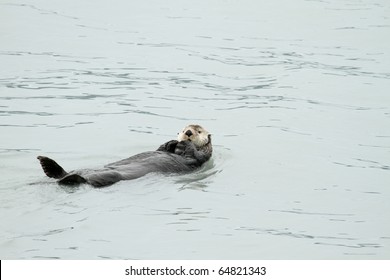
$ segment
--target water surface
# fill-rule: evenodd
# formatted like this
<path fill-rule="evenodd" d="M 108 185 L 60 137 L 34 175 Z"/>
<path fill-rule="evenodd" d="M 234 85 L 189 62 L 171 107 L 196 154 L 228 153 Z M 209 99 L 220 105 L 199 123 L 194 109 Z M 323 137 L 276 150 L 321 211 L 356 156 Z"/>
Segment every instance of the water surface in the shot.
<path fill-rule="evenodd" d="M 388 1 L 303 1 L 160 1 L 12 1 L 0 1 L 0 169 L 0 258 L 5 259 L 388 259 L 390 255 L 390 190 L 390 59 L 389 55 L 390 7 Z M 176 133 L 188 123 L 200 123 L 213 134 L 214 154 L 210 162 L 193 174 L 170 176 L 151 174 L 138 180 L 121 182 L 108 188 L 94 189 L 85 184 L 77 188 L 60 187 L 43 173 L 35 156 L 45 155 L 55 159 L 68 170 L 87 167 L 95 167 L 155 148 L 176 137 Z"/>

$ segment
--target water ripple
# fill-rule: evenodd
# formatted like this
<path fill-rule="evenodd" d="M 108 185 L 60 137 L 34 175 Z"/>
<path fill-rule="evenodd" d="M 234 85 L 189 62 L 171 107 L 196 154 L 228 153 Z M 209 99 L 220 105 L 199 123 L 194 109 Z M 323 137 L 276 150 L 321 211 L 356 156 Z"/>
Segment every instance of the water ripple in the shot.
<path fill-rule="evenodd" d="M 310 215 L 327 216 L 355 216 L 355 214 L 339 213 L 325 213 L 311 212 L 307 212 L 295 210 L 269 210 L 267 211 L 276 212 L 289 213 L 293 214 L 306 215 Z"/>
<path fill-rule="evenodd" d="M 61 17 L 75 20 L 79 20 L 79 18 L 77 17 L 67 15 L 56 12 L 56 11 L 44 9 L 31 4 L 25 4 L 7 3 L 3 3 L 0 5 L 13 6 L 18 7 L 27 8 L 40 12 L 40 14 L 45 15 L 52 15 Z"/>
<path fill-rule="evenodd" d="M 259 228 L 245 227 L 241 227 L 236 229 L 238 231 L 246 231 L 255 232 L 258 234 L 269 234 L 279 236 L 286 236 L 295 238 L 316 239 L 325 239 L 340 240 L 353 241 L 357 239 L 355 238 L 347 237 L 329 236 L 313 235 L 301 233 L 295 233 L 291 231 L 287 228 L 283 229 L 273 229 Z"/>
<path fill-rule="evenodd" d="M 332 162 L 335 164 L 340 165 L 351 168 L 369 168 L 385 170 L 387 171 L 390 170 L 390 166 L 388 165 L 383 164 L 379 162 L 370 160 L 362 159 L 353 159 L 356 161 L 363 164 L 366 163 L 365 165 L 350 164 L 338 162 Z"/>

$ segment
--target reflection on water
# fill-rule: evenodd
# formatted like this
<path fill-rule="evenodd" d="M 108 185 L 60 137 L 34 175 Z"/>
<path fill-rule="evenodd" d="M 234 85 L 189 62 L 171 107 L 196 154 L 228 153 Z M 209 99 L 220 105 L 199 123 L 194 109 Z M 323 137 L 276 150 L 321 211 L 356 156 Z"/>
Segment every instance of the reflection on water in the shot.
<path fill-rule="evenodd" d="M 33 259 L 214 259 L 362 259 L 385 259 L 389 257 L 390 238 L 388 192 L 389 174 L 390 102 L 388 94 L 390 83 L 388 37 L 390 26 L 387 1 L 248 1 L 240 5 L 233 1 L 217 1 L 207 4 L 177 1 L 168 3 L 158 0 L 136 4 L 124 1 L 113 4 L 84 3 L 39 1 L 0 4 L 2 15 L 0 56 L 3 66 L 0 70 L 0 167 L 3 171 L 0 183 L 1 230 L 0 254 L 2 258 Z M 173 176 L 152 174 L 133 181 L 120 182 L 108 188 L 96 189 L 83 185 L 73 188 L 60 186 L 44 176 L 36 159 L 37 155 L 51 155 L 70 169 L 98 167 L 143 151 L 156 149 L 161 143 L 176 137 L 176 132 L 189 123 L 201 123 L 213 134 L 214 154 L 212 160 L 195 173 Z"/>

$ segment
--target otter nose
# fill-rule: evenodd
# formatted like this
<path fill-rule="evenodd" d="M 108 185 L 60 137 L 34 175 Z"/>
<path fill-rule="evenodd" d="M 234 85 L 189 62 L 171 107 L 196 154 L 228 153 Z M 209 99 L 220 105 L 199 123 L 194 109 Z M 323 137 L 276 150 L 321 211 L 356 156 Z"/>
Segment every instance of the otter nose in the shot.
<path fill-rule="evenodd" d="M 188 130 L 184 133 L 189 137 L 194 134 L 192 132 L 191 130 L 190 130 Z"/>

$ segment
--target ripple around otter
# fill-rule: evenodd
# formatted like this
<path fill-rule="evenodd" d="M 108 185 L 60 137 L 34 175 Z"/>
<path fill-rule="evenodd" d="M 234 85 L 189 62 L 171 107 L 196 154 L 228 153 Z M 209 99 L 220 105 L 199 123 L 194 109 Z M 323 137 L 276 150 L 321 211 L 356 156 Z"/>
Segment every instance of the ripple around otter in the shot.
<path fill-rule="evenodd" d="M 198 1 L 153 1 L 153 5 L 120 0 L 114 5 L 95 0 L 93 11 L 76 1 L 35 1 L 32 5 L 22 0 L 17 3 L 3 3 L 0 31 L 4 38 L 0 46 L 0 163 L 2 173 L 0 187 L 0 259 L 275 259 L 390 259 L 389 197 L 390 81 L 388 42 L 390 23 L 384 12 L 390 8 L 389 1 L 261 1 L 249 0 L 246 4 L 220 0 L 202 3 Z M 148 150 L 155 150 L 160 144 L 176 137 L 178 131 L 189 123 L 200 123 L 212 133 L 214 149 L 213 159 L 196 172 L 177 176 L 153 174 L 142 179 L 113 185 L 109 188 L 96 190 L 84 185 L 74 188 L 60 186 L 42 174 L 36 156 L 43 154 L 58 159 L 69 169 L 96 167 Z M 27 27 L 21 19 L 28 19 Z"/>

